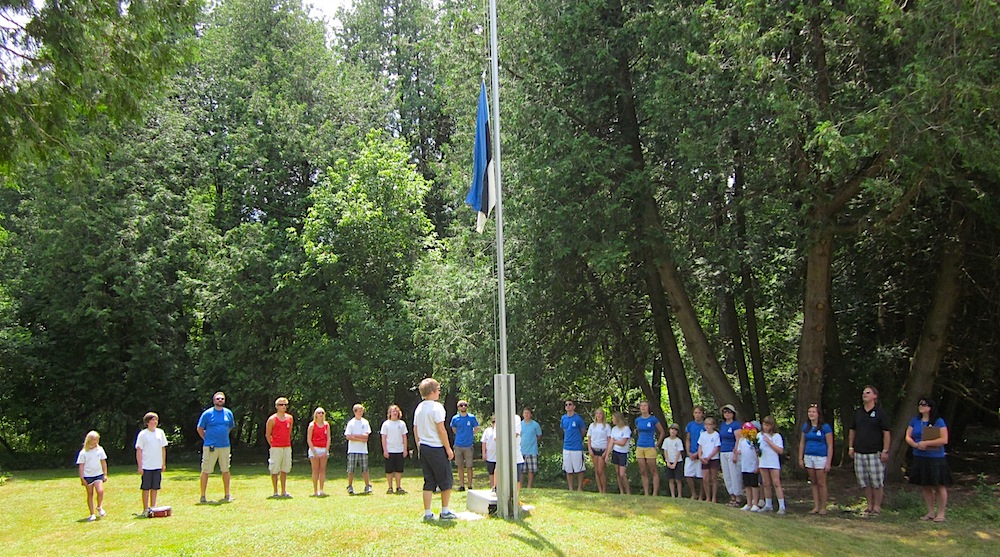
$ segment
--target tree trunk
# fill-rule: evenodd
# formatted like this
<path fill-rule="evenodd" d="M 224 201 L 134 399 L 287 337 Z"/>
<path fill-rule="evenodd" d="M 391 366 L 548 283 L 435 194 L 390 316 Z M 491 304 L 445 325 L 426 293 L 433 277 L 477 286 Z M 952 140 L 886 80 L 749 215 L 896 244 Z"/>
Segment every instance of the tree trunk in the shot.
<path fill-rule="evenodd" d="M 724 356 L 726 360 L 726 367 L 727 373 L 731 367 L 737 376 L 740 387 L 740 397 L 743 405 L 749 412 L 738 416 L 743 419 L 750 419 L 755 413 L 753 398 L 737 312 L 734 298 L 729 281 L 728 273 L 721 273 L 718 290 L 720 335 L 725 343 Z"/>
<path fill-rule="evenodd" d="M 655 266 L 649 257 L 644 262 L 646 281 L 646 288 L 649 298 L 662 362 L 665 368 L 666 383 L 673 421 L 682 425 L 693 413 L 693 402 L 688 381 L 671 321 L 668 302 L 658 278 Z"/>
<path fill-rule="evenodd" d="M 804 299 L 802 332 L 798 354 L 798 389 L 796 399 L 796 424 L 805 423 L 808 405 L 821 402 L 823 375 L 827 342 L 826 328 L 827 330 L 831 280 L 831 267 L 833 247 L 833 228 L 826 222 L 816 227 L 811 234 L 808 249 Z"/>
<path fill-rule="evenodd" d="M 891 458 L 889 470 L 892 475 L 897 476 L 907 448 L 903 440 L 906 428 L 911 417 L 916 414 L 916 405 L 921 397 L 930 395 L 946 348 L 948 329 L 962 290 L 962 269 L 965 253 L 964 237 L 971 222 L 971 216 L 967 219 L 958 202 L 953 202 L 949 217 L 952 232 L 942 247 L 941 252 L 940 268 L 934 290 L 931 304 L 917 345 L 911 359 L 909 371 L 892 432 L 890 451 Z"/>

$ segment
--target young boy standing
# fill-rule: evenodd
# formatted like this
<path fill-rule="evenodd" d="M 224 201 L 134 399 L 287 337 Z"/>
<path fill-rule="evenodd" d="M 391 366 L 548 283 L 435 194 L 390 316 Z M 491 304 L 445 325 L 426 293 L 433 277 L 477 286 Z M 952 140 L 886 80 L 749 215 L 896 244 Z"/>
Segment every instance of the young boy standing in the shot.
<path fill-rule="evenodd" d="M 575 402 L 571 400 L 565 401 L 566 414 L 561 417 L 561 427 L 564 432 L 563 461 L 563 469 L 566 474 L 568 487 L 571 492 L 574 488 L 574 477 L 576 480 L 577 490 L 582 492 L 584 474 L 583 445 L 583 437 L 587 427 L 584 421 L 575 411 Z"/>
<path fill-rule="evenodd" d="M 679 429 L 679 425 L 673 422 L 669 427 L 669 436 L 663 440 L 662 447 L 666 464 L 666 476 L 671 497 L 682 497 L 682 487 L 683 469 L 682 456 L 684 453 L 684 445 L 682 440 L 678 437 Z"/>
<path fill-rule="evenodd" d="M 453 481 L 450 462 L 454 457 L 454 452 L 450 446 L 444 422 L 446 415 L 445 409 L 438 401 L 440 394 L 440 387 L 438 382 L 432 378 L 426 378 L 420 384 L 418 389 L 423 400 L 415 410 L 413 426 L 413 430 L 424 477 L 422 496 L 424 512 L 424 520 L 433 520 L 434 516 L 431 510 L 431 504 L 434 490 L 439 489 L 441 493 L 442 509 L 439 517 L 444 520 L 450 520 L 458 518 L 449 508 L 450 498 Z"/>
<path fill-rule="evenodd" d="M 147 412 L 143 419 L 145 428 L 138 433 L 135 444 L 138 472 L 141 476 L 141 487 L 143 511 L 143 515 L 150 516 L 151 508 L 157 506 L 157 494 L 161 487 L 162 473 L 166 467 L 166 448 L 168 442 L 162 429 L 158 428 L 158 415 L 153 412 Z"/>
<path fill-rule="evenodd" d="M 701 481 L 703 474 L 700 460 L 696 456 L 698 449 L 698 443 L 701 433 L 705 431 L 704 420 L 704 408 L 696 405 L 693 410 L 693 420 L 685 426 L 685 450 L 687 457 L 685 461 L 684 473 L 692 499 L 702 499 L 705 494 L 700 494 Z"/>
<path fill-rule="evenodd" d="M 356 403 L 352 408 L 354 416 L 346 425 L 344 434 L 348 442 L 347 454 L 348 458 L 348 484 L 347 491 L 349 495 L 354 495 L 353 483 L 355 470 L 360 467 L 365 484 L 364 493 L 369 495 L 372 491 L 368 467 L 368 450 L 367 441 L 372 430 L 368 421 L 363 417 L 364 411 L 364 406 Z"/>

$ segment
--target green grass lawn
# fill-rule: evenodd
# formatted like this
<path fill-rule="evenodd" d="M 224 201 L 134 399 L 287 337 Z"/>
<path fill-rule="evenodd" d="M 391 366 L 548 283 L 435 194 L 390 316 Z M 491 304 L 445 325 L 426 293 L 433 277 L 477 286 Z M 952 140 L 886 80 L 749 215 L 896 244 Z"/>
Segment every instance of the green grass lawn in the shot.
<path fill-rule="evenodd" d="M 916 521 L 921 509 L 916 505 L 889 511 L 875 521 L 837 512 L 825 517 L 803 515 L 797 507 L 785 517 L 753 515 L 719 505 L 664 498 L 570 493 L 554 485 L 522 492 L 522 501 L 535 506 L 535 512 L 519 521 L 487 520 L 423 523 L 419 471 L 409 470 L 403 485 L 408 495 L 387 495 L 383 474 L 374 475 L 374 495 L 348 497 L 342 463 L 331 463 L 326 498 L 312 498 L 308 462 L 296 462 L 288 487 L 293 499 L 270 500 L 271 486 L 263 466 L 233 467 L 233 503 L 199 505 L 198 470 L 193 464 L 171 468 L 165 475 L 159 503 L 173 506 L 173 517 L 158 519 L 133 518 L 141 506 L 138 477 L 132 467 L 112 467 L 105 503 L 108 516 L 94 523 L 82 522 L 88 516 L 84 491 L 73 469 L 15 472 L 0 487 L 0 539 L 4 556 L 52 555 L 62 557 L 82 555 L 392 555 L 396 557 L 415 555 L 613 555 L 871 555 L 886 557 L 893 555 L 997 555 L 1000 551 L 1000 525 L 978 518 L 974 510 L 956 510 L 942 526 Z M 209 500 L 222 498 L 221 477 L 214 473 L 209 482 Z M 465 511 L 465 493 L 454 493 L 452 509 Z M 436 495 L 433 508 L 438 513 L 441 501 Z"/>

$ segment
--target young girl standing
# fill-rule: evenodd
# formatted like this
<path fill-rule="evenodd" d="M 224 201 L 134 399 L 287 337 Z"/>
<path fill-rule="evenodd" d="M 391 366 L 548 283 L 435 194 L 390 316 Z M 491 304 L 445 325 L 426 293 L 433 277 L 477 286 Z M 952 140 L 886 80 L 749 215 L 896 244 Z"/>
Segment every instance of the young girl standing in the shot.
<path fill-rule="evenodd" d="M 705 431 L 701 433 L 698 443 L 698 457 L 701 462 L 703 475 L 702 481 L 703 487 L 703 493 L 707 501 L 717 504 L 717 492 L 718 488 L 717 479 L 721 466 L 720 454 L 721 444 L 720 436 L 716 429 L 716 423 L 714 418 L 705 418 Z"/>
<path fill-rule="evenodd" d="M 666 476 L 671 497 L 682 497 L 683 465 L 683 441 L 678 437 L 679 431 L 679 425 L 674 423 L 669 426 L 669 436 L 662 443 L 662 447 L 666 464 Z"/>
<path fill-rule="evenodd" d="M 613 412 L 613 419 L 614 426 L 611 431 L 611 451 L 606 452 L 605 461 L 609 460 L 616 466 L 618 487 L 620 494 L 630 494 L 630 487 L 627 475 L 627 465 L 631 439 L 631 429 L 626 425 L 624 417 L 620 412 Z"/>
<path fill-rule="evenodd" d="M 810 513 L 823 515 L 827 514 L 826 506 L 828 494 L 826 478 L 831 466 L 831 459 L 833 452 L 833 432 L 831 426 L 823 422 L 822 415 L 818 404 L 811 404 L 807 412 L 807 423 L 803 425 L 799 446 L 799 457 L 800 465 L 806 469 L 809 475 L 813 498 L 814 506 Z"/>
<path fill-rule="evenodd" d="M 103 505 L 104 493 L 103 484 L 107 479 L 107 456 L 103 448 L 99 445 L 100 435 L 95 431 L 90 431 L 86 436 L 83 446 L 78 455 L 77 461 L 81 483 L 86 489 L 88 506 L 90 513 L 88 521 L 94 521 L 106 515 Z M 96 515 L 94 501 L 95 491 L 97 498 Z"/>
<path fill-rule="evenodd" d="M 324 488 L 327 462 L 329 457 L 330 438 L 329 431 L 329 424 L 325 419 L 325 411 L 321 406 L 314 410 L 314 418 L 308 427 L 307 436 L 309 449 L 308 454 L 311 463 L 314 492 L 313 496 L 320 497 L 325 497 Z"/>
<path fill-rule="evenodd" d="M 599 492 L 607 493 L 606 454 L 611 434 L 611 427 L 606 421 L 606 416 L 603 409 L 599 408 L 594 411 L 594 421 L 589 425 L 587 436 L 587 442 L 589 455 L 593 463 L 595 472 L 595 478 Z"/>
<path fill-rule="evenodd" d="M 765 503 L 761 510 L 763 512 L 769 512 L 773 510 L 771 495 L 772 486 L 779 505 L 777 514 L 782 515 L 786 514 L 785 501 L 780 480 L 780 455 L 784 454 L 783 438 L 777 430 L 776 422 L 772 416 L 766 416 L 762 421 L 762 433 L 760 439 L 760 451 L 759 466 L 762 478 L 762 490 Z"/>
<path fill-rule="evenodd" d="M 396 485 L 395 494 L 405 494 L 406 492 L 401 486 L 401 479 L 404 467 L 404 460 L 408 454 L 406 437 L 408 432 L 405 422 L 401 418 L 401 409 L 396 405 L 391 405 L 387 411 L 387 420 L 383 422 L 380 431 L 383 453 L 385 460 L 385 471 L 388 487 L 387 494 L 393 494 L 393 479 Z"/>

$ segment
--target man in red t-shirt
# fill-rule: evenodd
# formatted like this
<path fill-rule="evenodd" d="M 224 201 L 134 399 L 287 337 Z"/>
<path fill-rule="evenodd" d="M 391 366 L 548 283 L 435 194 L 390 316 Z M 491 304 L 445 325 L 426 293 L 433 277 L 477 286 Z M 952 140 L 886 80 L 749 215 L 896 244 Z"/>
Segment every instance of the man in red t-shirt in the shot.
<path fill-rule="evenodd" d="M 287 413 L 288 399 L 280 396 L 275 402 L 276 412 L 269 417 L 266 423 L 266 438 L 270 446 L 268 463 L 272 481 L 273 491 L 273 498 L 291 498 L 286 489 L 287 474 L 291 471 L 291 432 L 293 421 L 293 416 Z M 279 496 L 278 485 L 279 476 L 281 485 L 281 491 Z"/>

